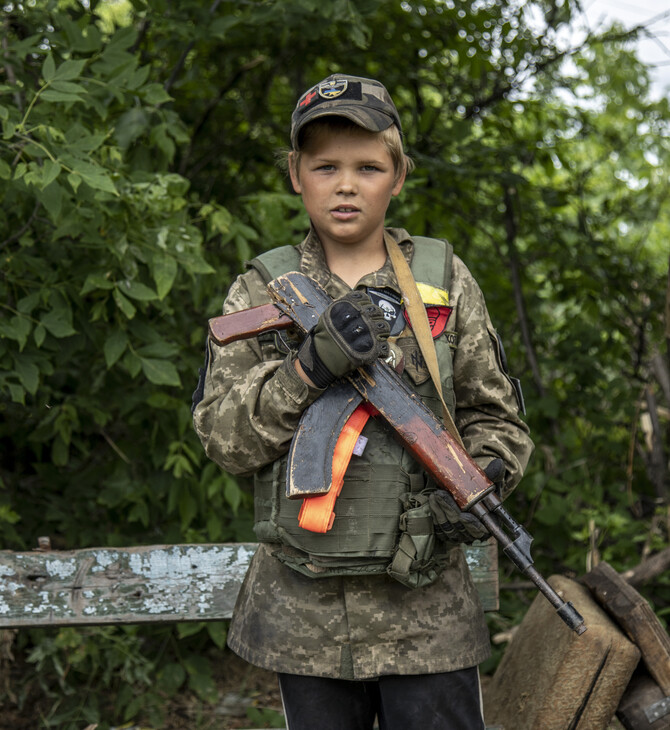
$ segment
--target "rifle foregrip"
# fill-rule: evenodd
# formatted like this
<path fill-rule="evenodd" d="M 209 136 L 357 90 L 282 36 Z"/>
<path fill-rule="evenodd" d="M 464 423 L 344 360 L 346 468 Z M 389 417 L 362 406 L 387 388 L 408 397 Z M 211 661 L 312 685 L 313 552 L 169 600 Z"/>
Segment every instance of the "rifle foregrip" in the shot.
<path fill-rule="evenodd" d="M 269 331 L 286 329 L 294 325 L 292 318 L 282 312 L 273 304 L 267 304 L 236 312 L 219 316 L 209 319 L 209 336 L 217 345 L 225 345 L 239 340 L 251 338 Z"/>

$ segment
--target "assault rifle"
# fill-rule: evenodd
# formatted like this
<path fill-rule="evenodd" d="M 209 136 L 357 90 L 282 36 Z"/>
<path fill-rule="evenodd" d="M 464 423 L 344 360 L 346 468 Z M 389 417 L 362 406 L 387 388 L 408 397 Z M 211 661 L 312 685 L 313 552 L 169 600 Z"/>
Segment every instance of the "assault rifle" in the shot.
<path fill-rule="evenodd" d="M 448 491 L 462 510 L 468 510 L 480 519 L 518 569 L 530 579 L 553 605 L 561 619 L 580 635 L 586 630 L 583 619 L 571 603 L 563 601 L 534 566 L 530 551 L 532 536 L 504 509 L 493 484 L 462 447 L 389 365 L 378 359 L 372 364 L 361 368 L 333 385 L 306 410 L 292 443 L 287 470 L 287 496 L 291 499 L 320 494 L 329 490 L 332 453 L 330 438 L 311 438 L 312 434 L 330 418 L 324 418 L 324 406 L 335 418 L 334 433 L 338 431 L 358 404 L 365 400 L 373 407 L 375 416 L 385 421 L 405 448 L 441 488 Z M 295 328 L 303 334 L 311 330 L 332 300 L 315 281 L 297 272 L 291 272 L 274 279 L 267 286 L 274 303 L 209 319 L 209 336 L 216 344 L 223 345 L 271 331 Z M 309 441 L 309 451 L 303 445 Z"/>

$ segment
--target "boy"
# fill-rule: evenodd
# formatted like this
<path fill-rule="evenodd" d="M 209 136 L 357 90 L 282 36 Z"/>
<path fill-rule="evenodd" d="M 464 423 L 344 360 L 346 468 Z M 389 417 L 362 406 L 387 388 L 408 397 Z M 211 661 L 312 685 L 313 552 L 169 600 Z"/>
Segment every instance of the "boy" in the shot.
<path fill-rule="evenodd" d="M 287 345 L 279 336 L 239 342 L 221 348 L 209 343 L 208 361 L 194 409 L 194 424 L 209 457 L 234 474 L 254 474 L 256 532 L 261 543 L 241 589 L 229 634 L 229 646 L 247 661 L 278 673 L 289 729 L 371 729 L 377 716 L 381 729 L 436 728 L 483 730 L 477 665 L 489 655 L 488 633 L 479 600 L 458 542 L 482 538 L 486 531 L 474 516 L 459 511 L 443 490 L 437 490 L 383 424 L 371 417 L 362 430 L 367 445 L 351 458 L 330 530 L 319 535 L 298 526 L 300 504 L 285 497 L 286 454 L 301 416 L 332 382 L 382 355 L 436 413 L 437 393 L 403 304 L 387 246 L 399 246 L 427 297 L 444 398 L 468 451 L 505 496 L 518 483 L 533 447 L 518 412 L 520 393 L 504 370 L 504 357 L 479 288 L 464 265 L 445 243 L 431 242 L 440 256 L 433 266 L 418 266 L 428 241 L 414 242 L 404 229 L 384 229 L 384 218 L 391 198 L 400 194 L 410 163 L 403 151 L 399 115 L 386 89 L 378 81 L 337 74 L 309 89 L 298 101 L 291 123 L 290 178 L 310 217 L 311 227 L 306 239 L 279 265 L 280 273 L 297 269 L 319 283 L 334 300 L 302 343 Z M 417 575 L 392 578 L 403 526 L 412 509 L 429 515 L 428 549 Z M 269 302 L 265 281 L 277 275 L 277 262 L 262 256 L 232 285 L 224 306 L 224 314 Z M 447 279 L 425 285 L 427 276 Z"/>

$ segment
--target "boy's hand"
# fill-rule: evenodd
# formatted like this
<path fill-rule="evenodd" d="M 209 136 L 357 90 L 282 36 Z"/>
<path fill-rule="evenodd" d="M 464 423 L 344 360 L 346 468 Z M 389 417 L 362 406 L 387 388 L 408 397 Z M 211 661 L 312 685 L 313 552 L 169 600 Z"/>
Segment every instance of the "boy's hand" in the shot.
<path fill-rule="evenodd" d="M 454 499 L 448 492 L 442 489 L 438 489 L 430 494 L 429 501 L 433 516 L 436 534 L 449 542 L 470 544 L 476 540 L 486 539 L 489 534 L 487 529 L 476 516 L 468 512 L 461 511 Z"/>
<path fill-rule="evenodd" d="M 390 332 L 390 328 L 381 309 L 372 303 L 369 297 L 363 291 L 352 291 L 332 303 L 321 316 L 317 324 L 305 339 L 298 353 L 298 360 L 305 374 L 318 388 L 325 388 L 337 378 L 363 365 L 373 362 L 380 356 L 388 356 L 389 347 L 386 341 Z"/>
<path fill-rule="evenodd" d="M 468 512 L 461 511 L 452 496 L 446 490 L 438 489 L 429 496 L 436 533 L 449 542 L 470 544 L 476 540 L 484 540 L 489 536 L 489 532 L 482 522 L 474 515 Z M 484 471 L 488 478 L 496 485 L 503 479 L 505 470 L 504 462 L 499 457 L 491 461 Z"/>

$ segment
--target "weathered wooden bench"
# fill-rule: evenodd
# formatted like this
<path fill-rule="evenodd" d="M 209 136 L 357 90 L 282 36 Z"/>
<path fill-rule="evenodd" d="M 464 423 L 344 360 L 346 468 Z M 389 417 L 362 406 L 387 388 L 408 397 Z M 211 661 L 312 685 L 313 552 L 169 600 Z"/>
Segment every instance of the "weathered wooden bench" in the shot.
<path fill-rule="evenodd" d="M 0 628 L 180 622 L 223 620 L 231 617 L 237 595 L 251 558 L 258 546 L 254 543 L 166 545 L 121 548 L 94 548 L 65 551 L 38 549 L 27 552 L 0 551 Z M 496 544 L 492 541 L 464 547 L 467 560 L 485 610 L 498 610 L 498 570 Z"/>

